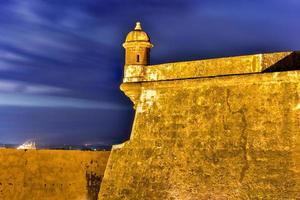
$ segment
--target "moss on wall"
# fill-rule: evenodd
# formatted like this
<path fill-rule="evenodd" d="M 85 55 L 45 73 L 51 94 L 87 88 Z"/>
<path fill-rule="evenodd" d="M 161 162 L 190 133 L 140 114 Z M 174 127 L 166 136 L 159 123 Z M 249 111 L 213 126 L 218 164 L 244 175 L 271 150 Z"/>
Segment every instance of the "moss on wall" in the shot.
<path fill-rule="evenodd" d="M 130 141 L 113 149 L 102 184 L 99 197 L 103 200 L 118 200 L 122 199 L 139 200 L 163 200 L 250 199 L 296 199 L 300 197 L 300 97 L 300 71 L 268 73 L 245 75 L 237 75 L 207 78 L 123 84 L 122 88 L 135 102 L 136 114 Z"/>
<path fill-rule="evenodd" d="M 110 152 L 69 151 L 61 150 L 26 150 L 4 149 L 0 149 L 0 199 L 3 200 L 85 200 L 96 200 L 106 165 Z"/>

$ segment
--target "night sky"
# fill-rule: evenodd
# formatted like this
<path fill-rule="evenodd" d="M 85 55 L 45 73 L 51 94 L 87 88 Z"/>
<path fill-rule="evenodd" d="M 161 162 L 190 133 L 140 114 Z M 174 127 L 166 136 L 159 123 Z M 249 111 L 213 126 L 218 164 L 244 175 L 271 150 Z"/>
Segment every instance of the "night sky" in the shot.
<path fill-rule="evenodd" d="M 156 0 L 10 0 L 0 0 L 0 143 L 21 143 L 29 139 L 34 139 L 41 144 L 81 144 L 88 143 L 113 144 L 125 141 L 129 137 L 133 115 L 132 104 L 119 89 L 122 77 L 124 60 L 124 50 L 121 46 L 128 32 L 134 28 L 136 21 L 141 21 L 143 29 L 149 34 L 154 45 L 151 54 L 151 63 L 159 63 L 188 60 L 275 51 L 300 50 L 300 0 Z"/>

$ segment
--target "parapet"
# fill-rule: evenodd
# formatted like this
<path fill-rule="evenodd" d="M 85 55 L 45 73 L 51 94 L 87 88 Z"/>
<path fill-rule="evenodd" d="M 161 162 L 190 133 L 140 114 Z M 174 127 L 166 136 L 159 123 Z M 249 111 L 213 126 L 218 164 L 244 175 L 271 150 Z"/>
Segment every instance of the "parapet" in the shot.
<path fill-rule="evenodd" d="M 291 51 L 287 52 L 269 53 L 239 56 L 201 60 L 169 63 L 154 65 L 142 66 L 130 65 L 125 68 L 123 83 L 137 82 L 158 81 L 171 80 L 184 79 L 219 76 L 258 73 L 266 72 L 283 71 L 294 70 L 300 68 L 300 51 Z"/>

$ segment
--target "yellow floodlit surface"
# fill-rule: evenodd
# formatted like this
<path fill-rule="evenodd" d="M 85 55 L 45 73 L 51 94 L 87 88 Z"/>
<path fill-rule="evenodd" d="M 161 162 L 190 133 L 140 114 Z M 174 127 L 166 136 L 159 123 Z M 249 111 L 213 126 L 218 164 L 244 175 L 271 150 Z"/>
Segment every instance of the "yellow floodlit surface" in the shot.
<path fill-rule="evenodd" d="M 300 61 L 299 52 L 281 52 L 182 62 L 168 63 L 156 65 L 149 65 L 149 59 L 138 62 L 141 54 L 145 58 L 150 58 L 150 47 L 139 41 L 135 41 L 134 46 L 129 46 L 124 45 L 126 53 L 124 71 L 124 78 L 120 89 L 134 102 L 135 114 L 130 140 L 113 148 L 105 173 L 99 195 L 100 200 L 138 199 L 165 200 L 213 200 L 264 199 L 268 200 L 299 199 L 300 195 Z"/>
<path fill-rule="evenodd" d="M 136 65 L 125 66 L 124 77 L 124 82 L 153 81 L 178 79 L 195 78 L 241 74 L 256 73 L 267 71 L 269 69 L 276 68 L 277 66 L 284 67 L 289 67 L 300 64 L 300 52 L 280 52 L 278 53 L 271 53 L 240 56 L 220 58 L 199 60 L 193 61 L 181 62 L 167 63 L 155 65 L 149 65 L 146 67 L 142 68 Z"/>

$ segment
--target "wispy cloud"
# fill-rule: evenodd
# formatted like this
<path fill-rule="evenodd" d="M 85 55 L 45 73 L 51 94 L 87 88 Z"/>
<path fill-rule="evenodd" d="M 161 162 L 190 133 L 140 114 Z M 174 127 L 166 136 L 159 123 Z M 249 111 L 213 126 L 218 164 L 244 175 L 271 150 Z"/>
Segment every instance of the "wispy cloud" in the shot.
<path fill-rule="evenodd" d="M 16 61 L 29 61 L 27 60 L 29 59 L 24 56 L 20 54 L 6 50 L 2 49 L 0 49 L 0 60 Z"/>
<path fill-rule="evenodd" d="M 0 60 L 0 71 L 14 71 L 16 70 L 16 66 L 15 65 L 4 60 Z"/>
<path fill-rule="evenodd" d="M 14 93 L 37 94 L 64 94 L 68 93 L 69 90 L 64 88 L 56 87 L 45 85 L 28 83 L 19 81 L 5 80 L 1 80 L 0 78 L 0 94 L 4 92 L 7 93 Z"/>
<path fill-rule="evenodd" d="M 129 108 L 123 105 L 106 102 L 95 101 L 89 100 L 72 98 L 68 97 L 58 97 L 46 95 L 40 95 L 18 94 L 14 94 L 0 93 L 0 106 L 4 106 L 27 107 L 34 107 L 57 108 L 66 108 L 87 109 L 91 109 L 114 110 L 125 110 L 129 109 Z"/>

